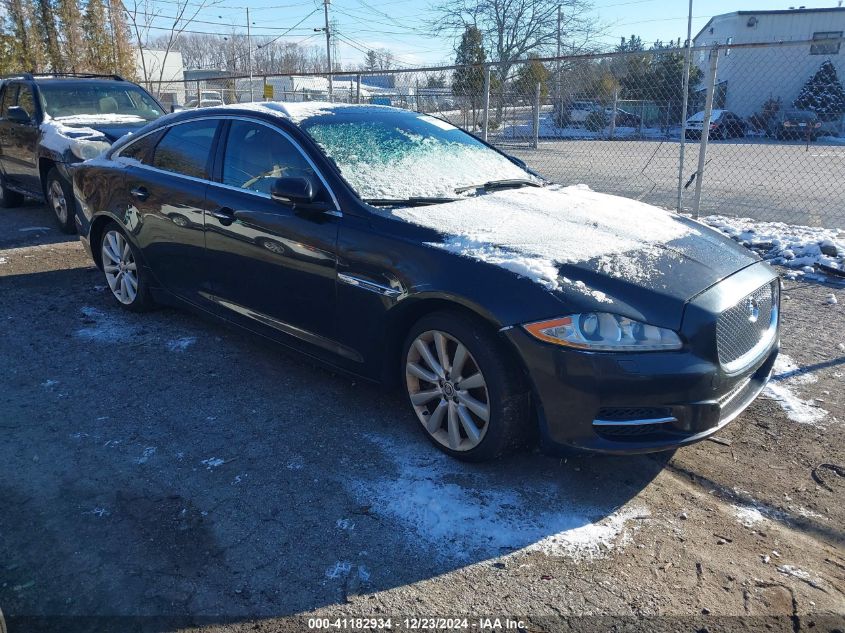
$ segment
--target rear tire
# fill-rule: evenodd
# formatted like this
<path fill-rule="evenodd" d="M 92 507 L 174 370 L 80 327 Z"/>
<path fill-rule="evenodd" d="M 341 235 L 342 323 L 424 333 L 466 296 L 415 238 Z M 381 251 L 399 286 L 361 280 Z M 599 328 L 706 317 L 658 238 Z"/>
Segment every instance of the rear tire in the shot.
<path fill-rule="evenodd" d="M 5 208 L 12 208 L 21 206 L 24 202 L 24 196 L 17 192 L 7 189 L 5 183 L 5 177 L 0 173 L 0 207 Z"/>
<path fill-rule="evenodd" d="M 114 300 L 123 308 L 136 312 L 150 311 L 155 305 L 149 290 L 148 276 L 137 249 L 127 237 L 117 223 L 110 222 L 103 228 L 99 244 L 102 268 L 107 285 Z"/>
<path fill-rule="evenodd" d="M 54 213 L 57 222 L 61 231 L 68 234 L 76 233 L 75 216 L 75 205 L 72 186 L 59 172 L 54 166 L 48 173 L 45 185 L 45 197 L 50 208 Z"/>
<path fill-rule="evenodd" d="M 424 316 L 411 328 L 404 343 L 401 361 L 401 381 L 423 432 L 434 445 L 447 454 L 461 460 L 477 462 L 491 460 L 512 451 L 524 442 L 528 434 L 530 406 L 529 391 L 525 377 L 486 323 L 481 320 L 456 311 L 441 311 Z"/>

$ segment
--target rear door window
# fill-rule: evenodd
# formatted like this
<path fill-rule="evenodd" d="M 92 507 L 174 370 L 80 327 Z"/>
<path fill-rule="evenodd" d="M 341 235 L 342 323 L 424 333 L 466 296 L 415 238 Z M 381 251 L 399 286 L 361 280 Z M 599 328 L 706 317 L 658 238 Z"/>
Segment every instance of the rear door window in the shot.
<path fill-rule="evenodd" d="M 15 106 L 18 88 L 18 84 L 9 84 L 5 86 L 2 97 L 2 102 L 0 102 L 0 117 L 5 118 L 7 117 L 9 107 Z"/>
<path fill-rule="evenodd" d="M 215 119 L 206 119 L 197 121 L 192 121 L 175 125 L 168 130 L 155 149 L 152 163 L 155 168 L 183 175 L 204 179 L 209 179 L 209 174 L 211 150 L 219 121 Z"/>

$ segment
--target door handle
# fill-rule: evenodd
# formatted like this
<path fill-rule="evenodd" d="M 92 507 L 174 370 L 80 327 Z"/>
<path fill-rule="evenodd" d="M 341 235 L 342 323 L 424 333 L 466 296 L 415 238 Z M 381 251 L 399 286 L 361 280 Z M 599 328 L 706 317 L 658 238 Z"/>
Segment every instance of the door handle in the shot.
<path fill-rule="evenodd" d="M 215 210 L 209 211 L 210 215 L 219 220 L 222 225 L 227 226 L 231 225 L 235 219 L 235 212 L 233 209 L 226 207 L 222 207 Z"/>
<path fill-rule="evenodd" d="M 146 201 L 149 197 L 149 191 L 145 188 L 147 187 L 139 186 L 129 190 L 132 197 L 140 201 Z"/>

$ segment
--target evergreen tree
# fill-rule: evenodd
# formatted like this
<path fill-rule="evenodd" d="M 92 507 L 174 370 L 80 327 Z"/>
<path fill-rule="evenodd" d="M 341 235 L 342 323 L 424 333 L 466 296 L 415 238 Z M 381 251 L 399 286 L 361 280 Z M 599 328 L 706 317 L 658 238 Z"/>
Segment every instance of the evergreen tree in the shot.
<path fill-rule="evenodd" d="M 30 0 L 8 0 L 6 4 L 7 18 L 10 25 L 8 44 L 8 67 L 11 72 L 30 71 L 39 71 L 44 70 L 44 54 L 33 6 Z"/>
<path fill-rule="evenodd" d="M 66 69 L 72 72 L 78 72 L 86 67 L 84 43 L 81 25 L 81 15 L 78 0 L 57 0 L 56 7 L 56 13 L 59 31 L 61 37 Z"/>
<path fill-rule="evenodd" d="M 132 45 L 129 27 L 122 0 L 105 0 L 108 4 L 109 10 L 111 35 L 114 42 L 114 66 L 113 71 L 128 79 L 137 80 L 136 50 Z"/>
<path fill-rule="evenodd" d="M 113 73 L 113 51 L 110 32 L 106 10 L 103 0 L 88 0 L 83 20 L 85 54 L 84 56 L 86 69 L 99 73 Z"/>
<path fill-rule="evenodd" d="M 536 90 L 536 85 L 539 83 L 541 87 L 541 98 L 545 98 L 548 94 L 548 83 L 550 76 L 548 69 L 539 61 L 533 56 L 531 61 L 520 66 L 517 71 L 514 89 L 520 96 L 524 97 L 533 102 Z"/>
<path fill-rule="evenodd" d="M 61 51 L 55 17 L 54 7 L 51 0 L 37 0 L 37 9 L 36 13 L 37 17 L 38 30 L 46 52 L 46 60 L 49 66 L 49 71 L 60 72 L 65 72 L 64 61 Z"/>
<path fill-rule="evenodd" d="M 486 53 L 483 46 L 482 34 L 479 29 L 473 26 L 467 26 L 456 52 L 455 64 L 461 66 L 454 71 L 453 82 L 453 90 L 456 95 L 462 97 L 472 111 L 472 125 L 477 124 L 478 112 L 483 99 L 484 77 L 483 63 L 486 59 Z"/>
<path fill-rule="evenodd" d="M 826 60 L 812 78 L 808 80 L 793 103 L 794 107 L 803 110 L 810 110 L 822 115 L 831 114 L 837 114 L 845 112 L 845 91 L 837 75 L 836 69 L 830 60 Z"/>
<path fill-rule="evenodd" d="M 371 49 L 367 51 L 365 60 L 364 69 L 370 71 L 376 70 L 378 67 L 378 58 L 377 53 Z"/>

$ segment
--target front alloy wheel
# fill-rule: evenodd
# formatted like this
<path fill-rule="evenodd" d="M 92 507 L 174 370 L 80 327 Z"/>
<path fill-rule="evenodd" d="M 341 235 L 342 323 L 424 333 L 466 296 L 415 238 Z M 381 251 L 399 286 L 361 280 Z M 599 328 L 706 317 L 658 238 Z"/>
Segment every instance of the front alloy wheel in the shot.
<path fill-rule="evenodd" d="M 103 231 L 101 239 L 101 258 L 102 268 L 109 288 L 113 296 L 122 306 L 135 311 L 143 311 L 152 307 L 153 303 L 146 286 L 144 274 L 134 247 L 114 223 L 110 223 Z"/>
<path fill-rule="evenodd" d="M 73 194 L 71 185 L 64 179 L 55 167 L 49 171 L 47 176 L 46 189 L 46 194 L 48 205 L 54 212 L 57 221 L 61 230 L 66 233 L 70 234 L 74 233 L 76 229 L 73 208 Z"/>
<path fill-rule="evenodd" d="M 473 356 L 461 342 L 443 331 L 429 330 L 416 337 L 408 353 L 406 363 L 406 383 L 411 403 L 420 422 L 436 442 L 454 451 L 466 451 L 477 447 L 486 434 L 490 417 L 490 400 L 485 378 Z"/>
<path fill-rule="evenodd" d="M 456 458 L 469 461 L 482 461 L 495 458 L 523 443 L 529 428 L 529 390 L 518 361 L 484 320 L 464 312 L 451 310 L 434 312 L 421 318 L 410 330 L 404 343 L 401 368 L 403 381 L 409 401 L 423 432 L 442 451 Z"/>

